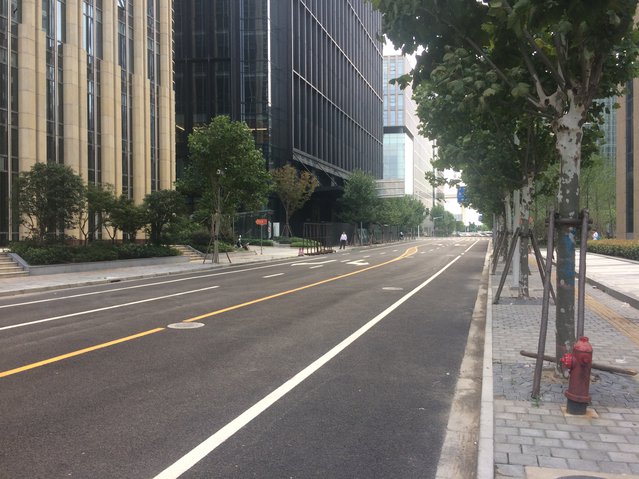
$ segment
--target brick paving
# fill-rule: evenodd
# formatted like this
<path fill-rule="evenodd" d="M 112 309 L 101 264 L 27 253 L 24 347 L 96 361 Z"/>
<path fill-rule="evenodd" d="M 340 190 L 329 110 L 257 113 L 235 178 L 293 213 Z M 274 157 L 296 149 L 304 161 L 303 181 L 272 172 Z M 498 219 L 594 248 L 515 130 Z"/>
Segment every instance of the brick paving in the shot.
<path fill-rule="evenodd" d="M 541 385 L 541 397 L 537 400 L 531 398 L 535 360 L 520 355 L 521 350 L 536 352 L 541 318 L 541 282 L 533 273 L 530 277 L 530 292 L 534 297 L 529 300 L 516 299 L 508 286 L 512 282 L 509 276 L 498 304 L 492 306 L 492 336 L 494 440 L 494 478 L 533 478 L 536 468 L 548 468 L 585 473 L 639 475 L 639 382 L 636 376 L 627 376 L 593 369 L 590 388 L 592 399 L 590 409 L 596 412 L 596 417 L 581 417 L 565 415 L 561 408 L 567 403 L 564 394 L 568 381 L 556 375 L 552 363 L 544 362 Z M 604 318 L 587 307 L 585 314 L 585 332 L 593 346 L 593 360 L 597 363 L 639 370 L 639 345 Z M 636 328 L 639 324 L 639 311 L 623 301 L 612 297 L 593 286 L 586 285 L 586 295 L 593 301 Z M 554 355 L 554 327 L 555 309 L 551 304 L 545 354 Z M 492 292 L 496 292 L 501 273 L 500 268 L 492 278 Z"/>

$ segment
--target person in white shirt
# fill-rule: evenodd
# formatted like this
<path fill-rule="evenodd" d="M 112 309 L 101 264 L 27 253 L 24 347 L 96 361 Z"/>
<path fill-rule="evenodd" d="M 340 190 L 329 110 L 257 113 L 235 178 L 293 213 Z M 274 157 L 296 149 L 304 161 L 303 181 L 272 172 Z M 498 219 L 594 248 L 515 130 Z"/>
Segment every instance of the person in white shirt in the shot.
<path fill-rule="evenodd" d="M 344 232 L 343 232 L 340 237 L 340 250 L 346 248 L 347 240 L 347 234 Z"/>

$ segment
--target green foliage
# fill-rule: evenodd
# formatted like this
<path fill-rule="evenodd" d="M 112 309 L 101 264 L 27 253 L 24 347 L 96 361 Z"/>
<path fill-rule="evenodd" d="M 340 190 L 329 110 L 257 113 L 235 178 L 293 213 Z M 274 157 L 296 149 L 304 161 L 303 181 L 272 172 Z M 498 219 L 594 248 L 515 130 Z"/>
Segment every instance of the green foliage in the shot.
<path fill-rule="evenodd" d="M 21 172 L 18 179 L 17 206 L 22 222 L 27 228 L 31 237 L 40 243 L 56 240 L 60 229 L 73 227 L 84 205 L 84 187 L 81 177 L 75 174 L 70 167 L 55 163 L 37 163 L 28 171 Z"/>
<path fill-rule="evenodd" d="M 451 236 L 455 230 L 456 232 L 457 222 L 453 214 L 445 210 L 442 205 L 435 205 L 430 212 L 431 221 L 432 219 L 434 226 L 434 236 Z"/>
<path fill-rule="evenodd" d="M 147 223 L 146 212 L 142 206 L 135 205 L 134 201 L 122 194 L 112 205 L 108 220 L 108 224 L 112 229 L 112 239 L 114 240 L 118 230 L 123 232 L 123 239 L 134 242 L 138 231 L 144 227 Z"/>
<path fill-rule="evenodd" d="M 79 222 L 80 229 L 85 238 L 85 243 L 91 237 L 95 237 L 96 233 L 104 226 L 108 223 L 108 216 L 115 204 L 116 200 L 113 186 L 109 184 L 99 185 L 87 183 L 85 192 L 86 196 L 85 209 L 80 216 Z M 91 223 L 91 218 L 97 219 Z"/>
<path fill-rule="evenodd" d="M 376 221 L 376 216 L 379 203 L 379 198 L 377 194 L 375 179 L 370 175 L 359 170 L 355 170 L 346 182 L 343 195 L 339 201 L 341 208 L 341 220 L 348 223 L 367 223 Z"/>
<path fill-rule="evenodd" d="M 177 222 L 179 215 L 184 212 L 185 208 L 184 198 L 180 193 L 174 190 L 158 190 L 147 195 L 144 199 L 144 207 L 146 210 L 146 220 L 148 224 L 148 229 L 150 242 L 155 245 L 161 244 L 163 240 L 163 234 L 170 228 L 172 224 Z"/>
<path fill-rule="evenodd" d="M 377 214 L 377 223 L 398 226 L 406 229 L 420 225 L 426 217 L 426 209 L 422 202 L 408 195 L 403 197 L 385 198 L 380 200 L 379 208 Z"/>
<path fill-rule="evenodd" d="M 259 209 L 265 203 L 270 187 L 270 176 L 267 171 L 265 161 L 260 150 L 256 148 L 252 133 L 246 123 L 233 121 L 226 116 L 217 116 L 207 125 L 199 128 L 189 135 L 190 166 L 185 173 L 184 180 L 178 185 L 183 191 L 190 192 L 199 197 L 198 208 L 207 211 L 209 216 L 216 211 L 224 215 L 232 214 L 242 209 L 249 210 Z"/>
<path fill-rule="evenodd" d="M 288 164 L 280 168 L 273 170 L 271 173 L 273 179 L 274 189 L 280 200 L 285 211 L 285 217 L 284 236 L 290 236 L 291 232 L 289 224 L 289 218 L 305 204 L 310 198 L 315 190 L 319 185 L 319 181 L 315 175 L 307 171 L 298 171 L 293 165 Z"/>
<path fill-rule="evenodd" d="M 296 241 L 291 242 L 291 247 L 294 248 L 315 247 L 321 246 L 321 243 L 317 241 L 309 239 L 299 239 Z"/>
<path fill-rule="evenodd" d="M 106 242 L 96 241 L 84 246 L 72 246 L 59 244 L 55 245 L 42 245 L 31 242 L 15 242 L 10 244 L 9 249 L 24 259 L 30 266 L 68 263 L 91 262 L 158 257 L 174 256 L 180 254 L 177 250 L 166 247 L 128 243 L 117 245 Z"/>
<path fill-rule="evenodd" d="M 594 253 L 624 258 L 639 261 L 639 241 L 633 240 L 608 239 L 608 240 L 587 241 L 587 251 Z"/>

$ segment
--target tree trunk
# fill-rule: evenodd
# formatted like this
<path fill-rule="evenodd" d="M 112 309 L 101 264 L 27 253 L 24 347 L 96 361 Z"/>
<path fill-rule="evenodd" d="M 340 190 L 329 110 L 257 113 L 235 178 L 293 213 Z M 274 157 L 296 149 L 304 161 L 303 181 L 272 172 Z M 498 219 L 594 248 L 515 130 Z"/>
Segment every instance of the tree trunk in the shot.
<path fill-rule="evenodd" d="M 557 147 L 561 160 L 560 181 L 558 199 L 558 213 L 561 220 L 578 220 L 579 214 L 579 179 L 581 155 L 583 107 L 575 104 L 573 97 L 570 110 L 553 125 L 557 140 Z M 557 247 L 556 292 L 557 299 L 556 312 L 556 353 L 557 359 L 561 358 L 566 352 L 570 352 L 575 341 L 575 266 L 576 230 L 575 226 L 559 223 L 557 227 L 558 236 Z M 551 258 L 551 252 L 548 252 L 548 258 Z"/>
<path fill-rule="evenodd" d="M 520 225 L 521 229 L 520 248 L 520 263 L 519 286 L 518 296 L 521 298 L 529 298 L 529 275 L 530 273 L 528 259 L 529 237 L 530 225 L 529 221 L 530 213 L 530 208 L 532 193 L 532 187 L 533 179 L 531 175 L 526 178 L 526 183 L 521 190 L 520 204 Z"/>

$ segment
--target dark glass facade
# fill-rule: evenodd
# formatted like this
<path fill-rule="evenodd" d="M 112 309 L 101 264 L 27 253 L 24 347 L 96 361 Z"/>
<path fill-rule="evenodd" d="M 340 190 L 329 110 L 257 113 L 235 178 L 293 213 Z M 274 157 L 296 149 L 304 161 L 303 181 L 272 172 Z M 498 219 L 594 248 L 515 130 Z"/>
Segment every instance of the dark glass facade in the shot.
<path fill-rule="evenodd" d="M 313 220 L 330 219 L 332 207 L 317 203 L 333 202 L 344 180 L 353 170 L 360 169 L 381 179 L 383 150 L 382 97 L 382 44 L 376 39 L 381 27 L 381 16 L 364 0 L 174 0 L 175 37 L 175 80 L 177 133 L 176 160 L 178 177 L 187 160 L 187 137 L 194 127 L 209 122 L 213 116 L 224 114 L 235 120 L 243 120 L 253 129 L 257 145 L 261 148 L 271 169 L 290 163 L 316 173 L 322 186 L 313 199 L 316 204 L 309 215 Z"/>

